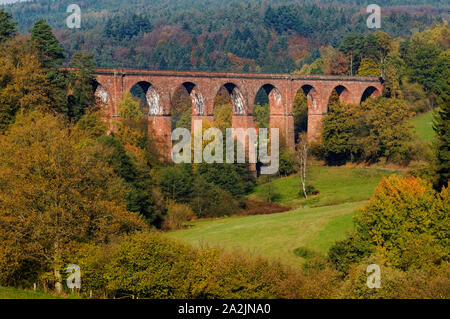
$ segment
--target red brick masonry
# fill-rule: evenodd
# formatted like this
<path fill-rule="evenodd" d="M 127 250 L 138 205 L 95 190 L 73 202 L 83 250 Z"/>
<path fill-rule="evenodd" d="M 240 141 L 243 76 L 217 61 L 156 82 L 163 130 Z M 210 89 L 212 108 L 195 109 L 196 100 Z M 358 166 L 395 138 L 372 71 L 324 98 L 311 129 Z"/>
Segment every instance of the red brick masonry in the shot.
<path fill-rule="evenodd" d="M 148 119 L 149 123 L 149 131 L 165 145 L 165 149 L 170 152 L 171 148 L 171 123 L 170 119 L 172 100 L 176 90 L 183 85 L 187 89 L 192 99 L 193 118 L 213 121 L 214 107 L 214 100 L 219 90 L 224 86 L 231 95 L 233 102 L 233 127 L 247 128 L 253 126 L 253 114 L 255 97 L 259 89 L 263 87 L 269 95 L 270 107 L 270 127 L 279 127 L 280 135 L 286 138 L 288 145 L 294 146 L 293 102 L 298 91 L 302 88 L 308 99 L 308 133 L 309 139 L 313 140 L 320 136 L 322 119 L 327 112 L 327 104 L 332 92 L 335 88 L 340 95 L 341 101 L 353 104 L 360 104 L 365 98 L 378 96 L 382 93 L 383 86 L 377 77 L 323 76 L 312 76 L 284 74 L 213 73 L 205 72 L 170 71 L 155 71 L 124 69 L 96 69 L 97 80 L 96 93 L 101 89 L 106 103 L 106 113 L 108 118 L 117 118 L 118 111 L 117 106 L 124 93 L 132 88 L 136 83 L 147 89 L 146 95 L 150 106 Z"/>

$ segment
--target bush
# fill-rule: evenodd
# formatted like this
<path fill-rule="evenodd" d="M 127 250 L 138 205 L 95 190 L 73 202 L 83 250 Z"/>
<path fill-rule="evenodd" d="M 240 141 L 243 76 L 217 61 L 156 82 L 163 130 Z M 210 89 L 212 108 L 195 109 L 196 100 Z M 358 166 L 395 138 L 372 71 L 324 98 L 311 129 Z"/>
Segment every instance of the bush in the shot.
<path fill-rule="evenodd" d="M 314 192 L 320 192 L 315 190 L 314 186 L 310 185 L 306 185 L 305 189 L 306 191 L 306 195 L 309 196 L 314 194 L 312 193 L 319 194 Z M 298 194 L 299 194 L 299 196 L 304 198 L 305 197 L 305 193 L 304 195 L 303 189 L 301 189 Z"/>
<path fill-rule="evenodd" d="M 185 223 L 195 218 L 195 215 L 192 210 L 189 206 L 183 204 L 179 204 L 175 202 L 171 202 L 168 206 L 168 212 L 163 221 L 162 226 L 162 230 L 174 230 L 183 228 L 185 225 Z"/>
<path fill-rule="evenodd" d="M 325 271 L 318 271 L 319 276 L 312 278 L 305 278 L 301 271 L 292 269 L 277 262 L 268 261 L 261 258 L 246 256 L 240 253 L 232 253 L 210 248 L 196 249 L 186 244 L 167 238 L 163 234 L 155 232 L 147 232 L 125 237 L 120 241 L 94 247 L 86 246 L 81 249 L 77 262 L 83 269 L 83 281 L 82 292 L 87 293 L 92 289 L 97 296 L 119 297 L 132 295 L 141 298 L 233 298 L 237 299 L 294 298 L 330 297 L 334 294 L 333 290 L 336 274 L 329 269 Z"/>
<path fill-rule="evenodd" d="M 295 173 L 294 163 L 293 158 L 294 155 L 292 151 L 287 147 L 283 148 L 280 153 L 279 164 L 279 175 L 282 176 L 288 176 L 294 173 Z"/>
<path fill-rule="evenodd" d="M 311 258 L 317 256 L 317 253 L 314 251 L 305 247 L 301 247 L 294 249 L 294 251 L 293 251 L 295 255 L 304 258 Z"/>
<path fill-rule="evenodd" d="M 288 211 L 293 208 L 285 206 L 272 202 L 270 203 L 262 201 L 255 200 L 247 198 L 244 202 L 245 208 L 239 212 L 239 215 L 249 216 L 251 215 L 270 214 L 283 212 Z"/>
<path fill-rule="evenodd" d="M 445 264 L 434 270 L 421 270 L 413 269 L 405 272 L 395 268 L 385 266 L 377 259 L 372 258 L 359 265 L 352 266 L 348 277 L 346 278 L 339 292 L 338 298 L 391 299 L 448 299 L 450 296 L 450 276 L 449 265 Z M 381 272 L 381 288 L 369 289 L 366 284 L 368 274 L 366 271 L 369 264 L 379 264 Z"/>

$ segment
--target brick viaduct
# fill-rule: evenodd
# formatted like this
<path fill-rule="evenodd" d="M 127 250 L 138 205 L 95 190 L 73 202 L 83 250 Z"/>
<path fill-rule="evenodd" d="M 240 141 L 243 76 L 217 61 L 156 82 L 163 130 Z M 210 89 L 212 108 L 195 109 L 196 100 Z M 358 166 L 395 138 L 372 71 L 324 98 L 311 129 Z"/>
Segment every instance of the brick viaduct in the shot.
<path fill-rule="evenodd" d="M 122 99 L 124 92 L 130 91 L 133 86 L 137 84 L 141 86 L 146 94 L 149 110 L 148 117 L 149 133 L 166 145 L 169 152 L 171 148 L 171 105 L 176 90 L 181 87 L 185 87 L 192 99 L 192 119 L 205 119 L 212 122 L 214 111 L 214 100 L 220 89 L 224 86 L 230 95 L 233 105 L 232 126 L 236 128 L 248 128 L 254 126 L 254 102 L 258 91 L 263 88 L 269 96 L 270 110 L 270 127 L 276 127 L 280 129 L 280 136 L 284 136 L 289 147 L 294 145 L 294 131 L 293 104 L 295 97 L 299 90 L 303 90 L 308 99 L 308 137 L 312 140 L 317 138 L 320 134 L 322 120 L 327 111 L 328 102 L 333 90 L 336 89 L 342 102 L 354 104 L 359 104 L 368 97 L 375 97 L 380 95 L 383 87 L 378 78 L 370 77 L 324 76 L 312 76 L 284 74 L 213 73 L 205 72 L 163 71 L 153 71 L 122 69 L 97 69 L 96 74 L 95 96 L 106 106 L 105 112 L 110 120 L 118 117 L 118 102 Z"/>

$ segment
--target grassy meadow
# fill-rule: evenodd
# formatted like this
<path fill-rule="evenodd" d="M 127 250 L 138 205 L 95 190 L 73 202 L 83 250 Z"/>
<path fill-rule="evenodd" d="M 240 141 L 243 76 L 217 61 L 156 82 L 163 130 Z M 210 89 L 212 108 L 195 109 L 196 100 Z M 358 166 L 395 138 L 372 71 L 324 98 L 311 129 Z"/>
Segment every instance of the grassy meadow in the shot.
<path fill-rule="evenodd" d="M 18 288 L 8 287 L 1 287 L 0 285 L 0 299 L 60 299 L 63 297 L 58 297 L 51 294 L 45 293 L 41 291 L 26 290 Z"/>
<path fill-rule="evenodd" d="M 191 222 L 189 228 L 168 233 L 168 236 L 186 241 L 198 246 L 206 245 L 241 250 L 251 254 L 277 259 L 291 265 L 299 265 L 305 260 L 293 252 L 298 248 L 302 248 L 318 254 L 325 254 L 335 241 L 343 239 L 347 231 L 351 230 L 354 211 L 363 204 L 372 194 L 381 177 L 391 175 L 393 171 L 370 168 L 356 167 L 329 167 L 316 165 L 311 167 L 309 174 L 311 184 L 320 191 L 320 195 L 310 196 L 306 199 L 299 197 L 299 179 L 296 175 L 271 181 L 279 195 L 276 202 L 293 207 L 292 211 L 268 215 L 261 215 L 242 217 L 237 216 L 215 219 L 204 219 Z M 249 197 L 257 199 L 263 197 L 264 187 L 260 184 Z"/>
<path fill-rule="evenodd" d="M 433 117 L 434 111 L 429 111 L 429 112 L 419 115 L 413 118 L 411 121 L 415 129 L 416 134 L 423 140 L 427 142 L 431 142 L 433 141 L 435 137 L 435 133 L 433 129 Z"/>

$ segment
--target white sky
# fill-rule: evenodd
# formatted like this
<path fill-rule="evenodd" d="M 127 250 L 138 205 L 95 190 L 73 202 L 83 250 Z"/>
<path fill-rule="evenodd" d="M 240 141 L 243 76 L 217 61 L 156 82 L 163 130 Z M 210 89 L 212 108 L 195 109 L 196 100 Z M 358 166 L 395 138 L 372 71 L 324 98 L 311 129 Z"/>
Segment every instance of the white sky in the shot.
<path fill-rule="evenodd" d="M 28 1 L 26 0 L 0 0 L 0 4 L 5 4 L 17 2 L 22 1 L 22 2 L 24 1 Z"/>

